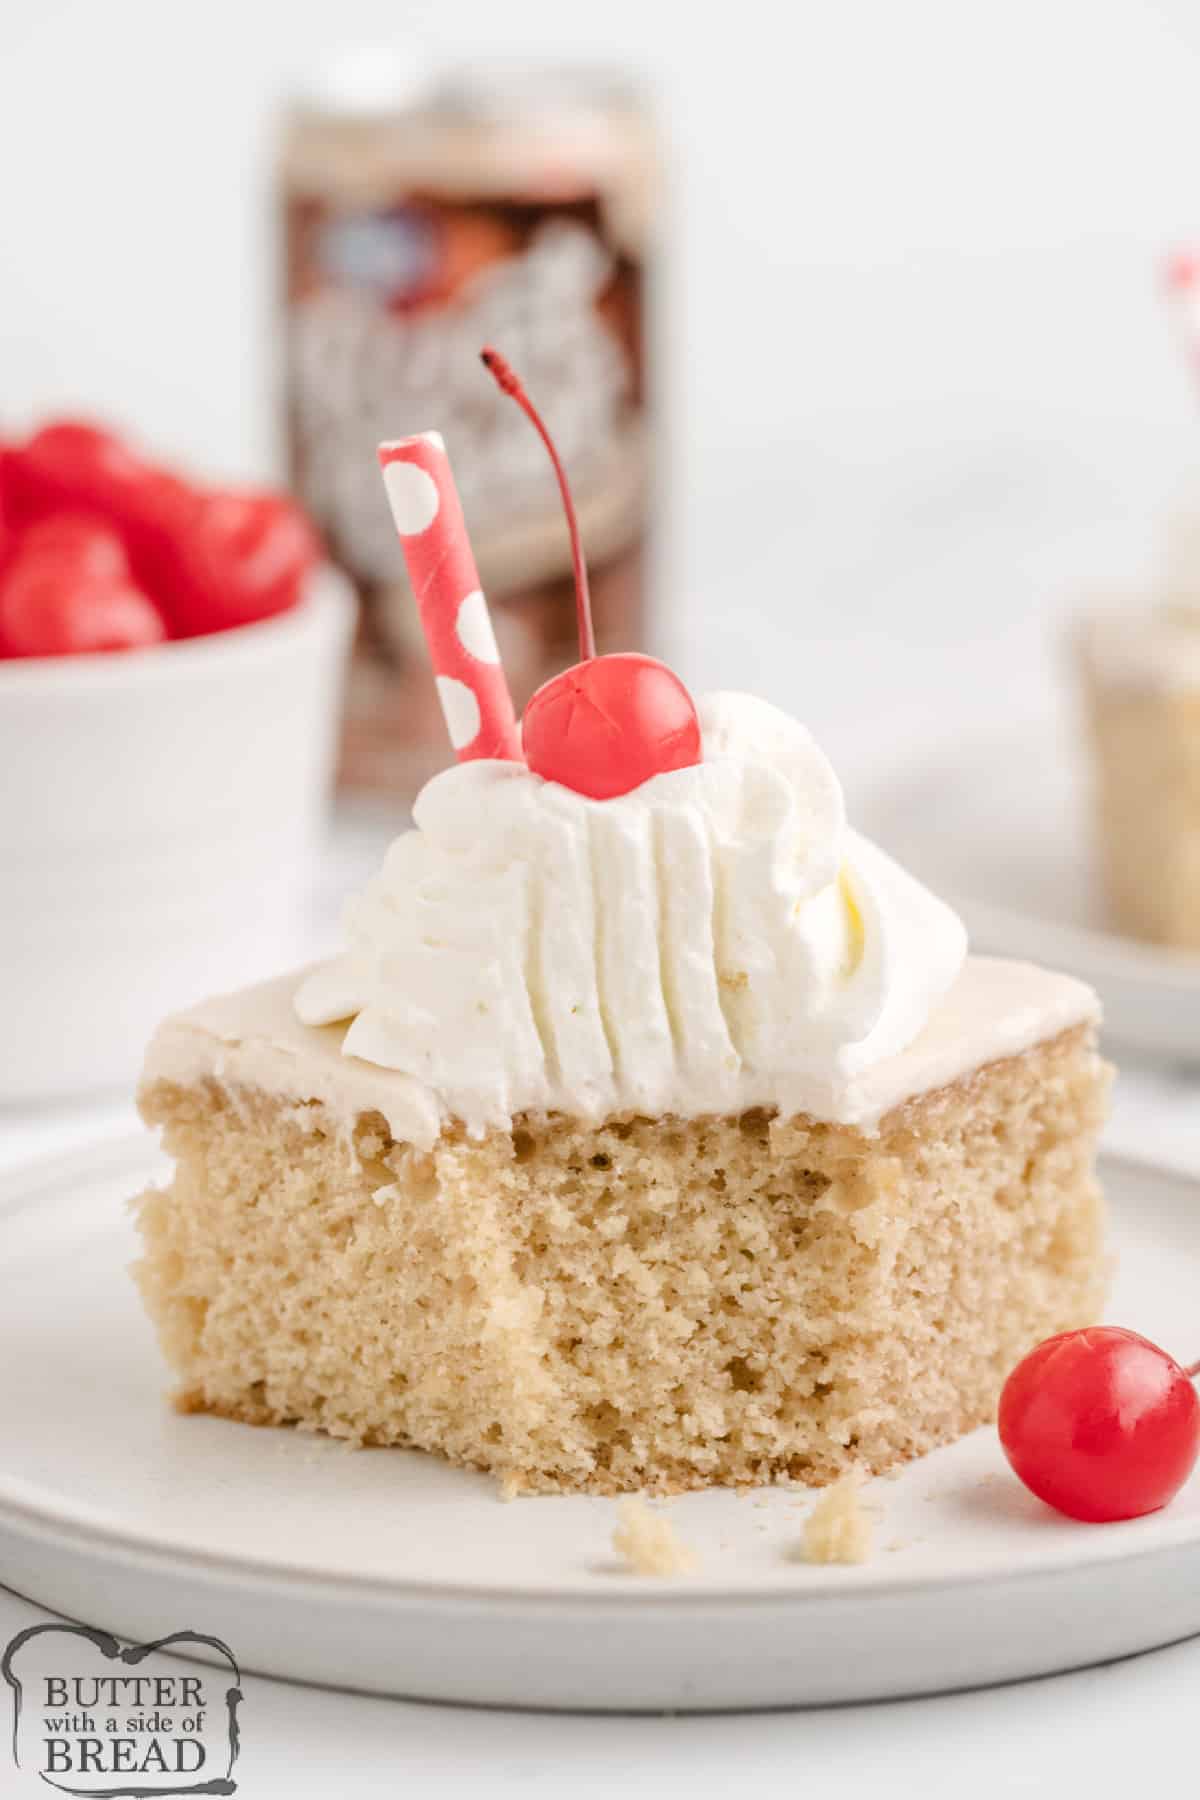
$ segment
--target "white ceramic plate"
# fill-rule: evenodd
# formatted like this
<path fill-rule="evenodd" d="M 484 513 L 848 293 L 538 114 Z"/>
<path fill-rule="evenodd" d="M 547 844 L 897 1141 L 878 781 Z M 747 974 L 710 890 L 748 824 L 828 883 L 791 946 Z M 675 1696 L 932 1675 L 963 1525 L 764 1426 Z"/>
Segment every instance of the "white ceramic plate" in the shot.
<path fill-rule="evenodd" d="M 1066 970 L 1094 984 L 1104 1001 L 1106 1028 L 1113 1041 L 1154 1056 L 1200 1063 L 1200 956 L 1159 949 L 1120 935 L 1107 926 L 1089 848 L 1087 802 L 1078 761 L 1077 730 L 1070 720 L 1015 723 L 963 743 L 942 742 L 897 774 L 865 787 L 856 807 L 856 823 L 961 911 L 977 950 L 1024 958 Z"/>
<path fill-rule="evenodd" d="M 359 1452 L 303 1435 L 173 1414 L 163 1402 L 164 1372 L 125 1269 L 135 1245 L 123 1203 L 160 1165 L 146 1140 L 76 1154 L 0 1182 L 0 1446 L 0 1580 L 55 1611 L 141 1641 L 185 1629 L 222 1637 L 249 1670 L 346 1687 L 447 1700 L 558 1708 L 685 1709 L 773 1706 L 914 1694 L 1038 1675 L 1145 1649 L 1200 1631 L 1200 1479 L 1162 1515 L 1110 1528 L 1075 1525 L 1044 1510 L 1011 1477 L 989 1429 L 866 1489 L 877 1515 L 875 1557 L 861 1567 L 815 1568 L 794 1559 L 808 1497 L 791 1489 L 744 1497 L 721 1491 L 684 1496 L 669 1508 L 678 1531 L 701 1555 L 698 1574 L 671 1582 L 626 1574 L 611 1551 L 614 1503 L 580 1497 L 501 1501 L 491 1482 L 412 1452 Z M 1112 1163 L 1106 1171 L 1122 1265 L 1112 1316 L 1192 1358 L 1200 1353 L 1200 1194 L 1182 1178 Z"/>

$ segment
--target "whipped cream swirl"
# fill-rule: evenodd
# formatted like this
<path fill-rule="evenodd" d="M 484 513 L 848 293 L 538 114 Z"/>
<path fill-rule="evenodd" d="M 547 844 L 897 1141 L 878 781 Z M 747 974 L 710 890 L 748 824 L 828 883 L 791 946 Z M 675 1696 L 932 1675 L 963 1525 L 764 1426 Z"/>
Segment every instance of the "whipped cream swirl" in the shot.
<path fill-rule="evenodd" d="M 909 1045 L 958 973 L 966 953 L 965 931 L 954 913 L 875 847 L 848 829 L 838 778 L 806 729 L 776 708 L 746 695 L 718 692 L 699 701 L 703 762 L 659 776 L 621 798 L 594 802 L 506 761 L 455 765 L 426 784 L 413 809 L 416 826 L 392 843 L 381 871 L 346 909 L 347 954 L 311 973 L 297 992 L 296 1011 L 307 1025 L 348 1021 L 343 1054 L 405 1074 L 427 1090 L 442 1118 L 460 1120 L 474 1133 L 508 1125 L 517 1113 L 560 1111 L 592 1120 L 623 1112 L 693 1116 L 763 1105 L 836 1117 L 831 1100 L 856 1077 Z"/>

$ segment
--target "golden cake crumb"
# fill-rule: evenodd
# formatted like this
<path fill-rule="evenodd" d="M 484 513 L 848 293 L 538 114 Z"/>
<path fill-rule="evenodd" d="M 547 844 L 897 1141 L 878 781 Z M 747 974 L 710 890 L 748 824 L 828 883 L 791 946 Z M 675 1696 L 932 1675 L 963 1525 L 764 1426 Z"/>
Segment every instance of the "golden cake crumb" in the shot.
<path fill-rule="evenodd" d="M 871 1523 L 860 1503 L 861 1478 L 857 1470 L 852 1470 L 824 1492 L 805 1522 L 803 1541 L 804 1561 L 817 1564 L 859 1564 L 867 1561 L 871 1553 Z"/>
<path fill-rule="evenodd" d="M 612 1547 L 627 1561 L 634 1572 L 640 1575 L 669 1577 L 692 1572 L 696 1566 L 695 1552 L 679 1539 L 669 1518 L 651 1510 L 638 1496 L 626 1496 L 617 1505 L 618 1522 L 612 1536 Z"/>
<path fill-rule="evenodd" d="M 1093 1154 L 1108 1078 L 1086 1024 L 897 1107 L 872 1134 L 798 1114 L 580 1120 L 526 1115 L 478 1140 L 450 1127 L 428 1153 L 393 1138 L 380 1114 L 361 1114 L 352 1129 L 323 1106 L 209 1078 L 143 1088 L 144 1117 L 162 1126 L 175 1177 L 137 1203 L 144 1252 L 135 1274 L 179 1384 L 178 1407 L 261 1424 L 295 1424 L 355 1443 L 410 1445 L 495 1474 L 506 1492 L 662 1493 L 725 1484 L 744 1491 L 784 1481 L 824 1487 L 855 1466 L 878 1475 L 991 1419 L 1005 1374 L 1042 1338 L 1101 1317 L 1107 1272 Z"/>

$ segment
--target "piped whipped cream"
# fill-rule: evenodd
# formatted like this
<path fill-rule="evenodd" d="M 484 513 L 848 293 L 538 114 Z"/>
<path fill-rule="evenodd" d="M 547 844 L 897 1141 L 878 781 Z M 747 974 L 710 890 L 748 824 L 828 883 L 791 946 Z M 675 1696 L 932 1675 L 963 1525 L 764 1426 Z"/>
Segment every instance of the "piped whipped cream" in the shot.
<path fill-rule="evenodd" d="M 847 828 L 841 784 L 805 727 L 750 695 L 717 693 L 699 701 L 703 761 L 657 777 L 621 798 L 597 802 L 541 779 L 521 764 L 474 760 L 436 776 L 417 797 L 414 828 L 393 842 L 380 872 L 346 910 L 347 953 L 312 972 L 296 990 L 295 1012 L 310 1027 L 350 1021 L 341 1043 L 344 1056 L 405 1075 L 422 1089 L 440 1117 L 461 1120 L 473 1134 L 508 1125 L 517 1113 L 559 1111 L 593 1120 L 625 1111 L 692 1116 L 762 1105 L 803 1111 L 912 1044 L 963 966 L 967 937 L 958 916 L 873 845 Z"/>

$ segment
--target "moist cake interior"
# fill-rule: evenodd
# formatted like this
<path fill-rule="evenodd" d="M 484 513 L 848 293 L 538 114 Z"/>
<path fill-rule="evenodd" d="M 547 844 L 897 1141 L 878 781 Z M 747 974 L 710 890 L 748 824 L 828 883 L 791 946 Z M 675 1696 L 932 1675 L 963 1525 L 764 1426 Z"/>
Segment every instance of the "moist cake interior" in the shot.
<path fill-rule="evenodd" d="M 178 1381 L 178 1405 L 263 1425 L 291 1423 L 362 1443 L 412 1445 L 497 1474 L 510 1492 L 664 1490 L 789 1479 L 824 1485 L 855 1465 L 879 1473 L 991 1418 L 1005 1373 L 1043 1336 L 1099 1318 L 1106 1284 L 1101 1201 L 1091 1165 L 1108 1082 L 1089 1020 L 894 1107 L 874 1131 L 766 1111 L 690 1120 L 623 1116 L 594 1127 L 566 1117 L 523 1118 L 476 1141 L 451 1125 L 427 1151 L 394 1137 L 381 1111 L 366 1109 L 349 1123 L 329 1105 L 212 1073 L 149 1077 L 141 1104 L 178 1164 L 172 1185 L 137 1202 L 145 1253 L 135 1273 Z"/>

